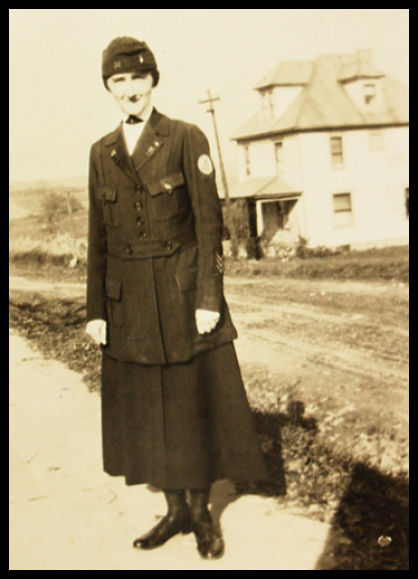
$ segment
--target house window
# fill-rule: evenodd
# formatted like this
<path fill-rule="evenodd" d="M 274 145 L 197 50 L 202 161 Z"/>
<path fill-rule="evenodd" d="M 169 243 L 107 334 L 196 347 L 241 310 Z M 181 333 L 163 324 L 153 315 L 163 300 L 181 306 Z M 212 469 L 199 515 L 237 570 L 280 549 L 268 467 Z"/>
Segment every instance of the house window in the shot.
<path fill-rule="evenodd" d="M 244 151 L 245 167 L 246 174 L 248 177 L 251 173 L 250 156 L 250 149 L 249 145 L 245 145 L 244 147 Z"/>
<path fill-rule="evenodd" d="M 353 225 L 352 206 L 351 193 L 339 193 L 333 195 L 333 222 L 335 227 L 348 227 Z"/>
<path fill-rule="evenodd" d="M 384 145 L 383 132 L 381 131 L 372 131 L 370 132 L 369 133 L 369 150 L 372 151 L 380 151 L 384 150 Z"/>
<path fill-rule="evenodd" d="M 333 166 L 341 166 L 343 163 L 343 144 L 341 136 L 334 136 L 330 137 L 330 141 L 331 161 Z"/>
<path fill-rule="evenodd" d="M 282 154 L 283 149 L 283 145 L 282 141 L 278 141 L 274 143 L 275 162 L 276 170 L 277 173 L 281 172 L 280 171 L 280 169 L 283 162 L 283 152 Z"/>
<path fill-rule="evenodd" d="M 375 100 L 376 96 L 376 84 L 374 83 L 365 83 L 364 86 L 364 104 L 369 105 Z"/>

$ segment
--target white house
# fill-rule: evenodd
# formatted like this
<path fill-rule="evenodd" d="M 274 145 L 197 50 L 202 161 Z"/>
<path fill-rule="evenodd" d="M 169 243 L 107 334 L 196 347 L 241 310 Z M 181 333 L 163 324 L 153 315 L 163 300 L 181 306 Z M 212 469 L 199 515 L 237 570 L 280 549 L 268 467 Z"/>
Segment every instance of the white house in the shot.
<path fill-rule="evenodd" d="M 245 198 L 248 204 L 250 229 L 253 236 L 262 236 L 268 241 L 307 239 L 310 246 L 326 245 L 331 246 L 350 245 L 354 248 L 408 243 L 408 213 L 405 196 L 409 195 L 408 151 L 409 147 L 408 88 L 373 67 L 370 51 L 359 51 L 354 55 L 324 55 L 311 62 L 281 62 L 261 80 L 255 88 L 260 95 L 260 111 L 231 137 L 237 144 L 239 160 L 239 182 L 230 189 L 230 198 Z"/>

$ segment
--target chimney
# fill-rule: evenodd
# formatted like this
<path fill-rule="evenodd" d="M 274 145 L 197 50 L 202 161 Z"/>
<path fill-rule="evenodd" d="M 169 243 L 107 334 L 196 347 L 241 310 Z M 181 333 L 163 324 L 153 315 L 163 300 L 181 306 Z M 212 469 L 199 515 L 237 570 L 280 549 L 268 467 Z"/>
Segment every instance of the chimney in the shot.
<path fill-rule="evenodd" d="M 356 54 L 359 61 L 363 63 L 372 64 L 373 55 L 372 54 L 372 50 L 370 49 L 363 49 L 361 50 L 357 50 Z"/>

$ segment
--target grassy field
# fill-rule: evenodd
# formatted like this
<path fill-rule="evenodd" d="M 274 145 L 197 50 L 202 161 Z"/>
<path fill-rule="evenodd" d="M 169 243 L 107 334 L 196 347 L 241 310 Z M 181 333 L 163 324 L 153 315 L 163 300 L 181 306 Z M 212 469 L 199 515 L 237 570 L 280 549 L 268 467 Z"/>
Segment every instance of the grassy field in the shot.
<path fill-rule="evenodd" d="M 231 276 L 252 277 L 264 277 L 268 276 L 289 278 L 328 279 L 394 280 L 402 282 L 409 282 L 409 246 L 402 246 L 358 251 L 347 251 L 340 255 L 331 255 L 326 257 L 294 258 L 283 260 L 275 258 L 264 258 L 260 260 L 226 259 L 226 273 Z M 13 266 L 36 267 L 43 266 L 46 270 L 49 264 L 56 265 L 67 265 L 76 257 L 79 266 L 78 275 L 85 268 L 87 249 L 86 237 L 87 229 L 87 216 L 85 208 L 70 215 L 62 215 L 57 222 L 47 223 L 43 216 L 30 216 L 12 221 L 10 227 L 10 258 Z M 62 275 L 68 276 L 68 272 L 63 270 Z"/>
<path fill-rule="evenodd" d="M 27 266 L 33 264 L 47 266 L 49 261 L 56 265 L 69 263 L 75 258 L 82 269 L 86 262 L 87 248 L 87 192 L 81 188 L 70 189 L 61 187 L 45 190 L 35 190 L 15 192 L 11 199 L 11 205 L 15 212 L 25 216 L 10 221 L 9 237 L 10 243 L 10 256 L 13 264 L 23 264 Z M 323 279 L 352 279 L 393 280 L 409 282 L 409 246 L 371 249 L 364 251 L 351 251 L 344 248 L 341 253 L 331 254 L 327 248 L 307 248 L 302 242 L 296 249 L 296 255 L 307 257 L 269 258 L 258 260 L 239 259 L 235 260 L 228 259 L 226 265 L 226 273 L 231 276 L 247 276 Z M 295 254 L 293 247 L 290 252 L 289 256 Z M 73 209 L 69 214 L 69 203 Z M 323 255 L 327 257 L 315 257 Z"/>
<path fill-rule="evenodd" d="M 340 255 L 321 257 L 312 257 L 307 259 L 295 258 L 284 261 L 272 258 L 265 258 L 261 260 L 247 260 L 229 261 L 227 271 L 228 275 L 249 276 L 273 276 L 289 278 L 329 279 L 380 280 L 396 280 L 409 282 L 409 246 L 401 246 L 366 250 L 362 251 L 349 251 Z"/>

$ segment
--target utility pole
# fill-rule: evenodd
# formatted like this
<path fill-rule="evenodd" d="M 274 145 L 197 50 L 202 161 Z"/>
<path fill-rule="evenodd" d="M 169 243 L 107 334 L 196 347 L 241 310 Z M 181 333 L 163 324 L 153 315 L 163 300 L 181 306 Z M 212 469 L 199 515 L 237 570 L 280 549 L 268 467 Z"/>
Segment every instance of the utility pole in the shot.
<path fill-rule="evenodd" d="M 209 104 L 208 113 L 211 113 L 212 117 L 216 142 L 218 153 L 221 176 L 225 199 L 226 208 L 229 222 L 228 224 L 231 238 L 231 248 L 234 259 L 238 253 L 238 247 L 234 221 L 231 209 L 231 203 L 225 170 L 222 155 L 217 127 L 215 111 L 213 103 L 221 99 L 218 97 L 212 97 L 209 88 L 206 94 L 208 94 L 208 98 L 204 100 L 199 100 L 199 104 Z"/>

